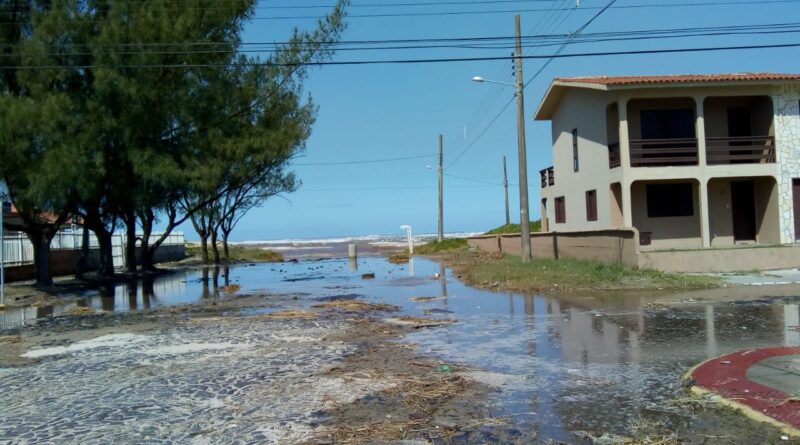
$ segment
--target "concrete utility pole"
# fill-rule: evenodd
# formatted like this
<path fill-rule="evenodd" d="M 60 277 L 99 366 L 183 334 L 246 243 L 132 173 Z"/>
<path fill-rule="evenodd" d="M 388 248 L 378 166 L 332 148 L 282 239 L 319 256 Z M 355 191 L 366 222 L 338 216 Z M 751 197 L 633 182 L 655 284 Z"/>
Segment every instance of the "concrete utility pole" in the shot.
<path fill-rule="evenodd" d="M 443 219 L 443 135 L 439 134 L 439 149 L 438 172 L 438 234 L 437 238 L 438 242 L 442 242 L 444 238 Z"/>
<path fill-rule="evenodd" d="M 515 50 L 516 72 L 516 83 L 518 134 L 519 179 L 520 205 L 521 247 L 521 258 L 523 262 L 529 262 L 531 258 L 531 247 L 528 192 L 527 169 L 525 128 L 524 102 L 523 93 L 524 83 L 522 61 L 522 50 L 520 24 L 520 16 L 516 15 L 515 20 L 516 52 Z"/>
<path fill-rule="evenodd" d="M 505 213 L 505 224 L 508 225 L 510 224 L 509 199 L 508 196 L 508 182 L 507 175 L 506 158 L 507 157 L 503 156 L 503 179 L 504 191 Z"/>

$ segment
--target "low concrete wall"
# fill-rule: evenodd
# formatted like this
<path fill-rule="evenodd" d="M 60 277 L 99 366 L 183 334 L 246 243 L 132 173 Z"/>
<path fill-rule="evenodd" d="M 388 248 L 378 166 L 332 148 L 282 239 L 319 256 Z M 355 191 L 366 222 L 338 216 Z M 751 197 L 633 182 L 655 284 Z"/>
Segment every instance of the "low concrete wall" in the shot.
<path fill-rule="evenodd" d="M 760 247 L 694 250 L 686 251 L 663 251 L 643 252 L 639 253 L 639 267 L 670 272 L 726 272 L 752 270 L 784 269 L 800 267 L 800 246 L 777 246 L 773 247 Z"/>
<path fill-rule="evenodd" d="M 551 232 L 531 234 L 532 255 L 537 258 L 572 258 L 592 260 L 608 263 L 620 263 L 633 267 L 658 270 L 666 272 L 695 272 L 693 273 L 781 269 L 800 267 L 800 245 L 738 247 L 718 249 L 705 249 L 678 251 L 654 251 L 638 252 L 638 232 L 634 229 L 620 229 L 573 232 Z M 501 253 L 518 256 L 521 252 L 520 234 L 507 234 L 472 237 L 467 239 L 469 245 L 484 252 Z"/>
<path fill-rule="evenodd" d="M 73 275 L 76 271 L 78 256 L 79 252 L 76 250 L 51 250 L 51 264 L 53 276 L 58 276 Z M 168 245 L 166 246 L 160 246 L 154 257 L 154 263 L 160 263 L 180 260 L 185 258 L 185 249 L 184 245 Z M 33 263 L 19 266 L 9 267 L 5 268 L 5 280 L 9 282 L 30 280 L 35 278 L 35 272 Z M 99 249 L 91 249 L 89 253 L 89 268 L 96 268 L 99 264 Z"/>
<path fill-rule="evenodd" d="M 541 232 L 531 234 L 532 256 L 539 258 L 572 258 L 592 260 L 610 263 L 621 263 L 632 266 L 638 266 L 637 248 L 638 242 L 638 234 L 635 229 L 613 229 L 576 232 Z M 519 256 L 521 252 L 520 234 L 505 234 L 473 237 L 467 239 L 470 246 L 486 252 L 497 252 Z"/>

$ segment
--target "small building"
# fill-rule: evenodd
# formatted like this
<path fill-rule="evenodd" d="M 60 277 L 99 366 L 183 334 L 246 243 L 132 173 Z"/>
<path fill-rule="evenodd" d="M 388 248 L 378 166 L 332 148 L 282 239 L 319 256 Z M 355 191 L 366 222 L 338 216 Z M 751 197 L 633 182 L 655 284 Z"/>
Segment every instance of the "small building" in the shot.
<path fill-rule="evenodd" d="M 735 247 L 745 245 L 786 245 L 800 239 L 800 74 L 741 73 L 735 74 L 555 78 L 535 112 L 535 119 L 552 121 L 553 166 L 540 171 L 542 224 L 545 232 L 569 232 L 631 228 L 637 231 L 640 252 Z"/>

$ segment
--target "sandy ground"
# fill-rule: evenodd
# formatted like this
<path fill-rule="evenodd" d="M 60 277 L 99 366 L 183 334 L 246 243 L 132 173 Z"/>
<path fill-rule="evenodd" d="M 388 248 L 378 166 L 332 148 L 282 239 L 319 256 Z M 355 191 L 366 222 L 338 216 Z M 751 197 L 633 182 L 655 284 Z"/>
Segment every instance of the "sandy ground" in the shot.
<path fill-rule="evenodd" d="M 483 404 L 492 387 L 468 377 L 475 370 L 452 363 L 443 369 L 435 358 L 417 355 L 413 346 L 396 341 L 415 328 L 384 323 L 385 313 L 319 308 L 310 312 L 293 310 L 294 296 L 252 295 L 230 300 L 126 314 L 100 314 L 53 318 L 0 338 L 0 404 L 3 408 L 0 443 L 362 443 L 403 439 L 450 440 L 454 437 L 473 443 L 500 441 L 507 443 L 528 443 L 532 439 L 505 427 L 502 419 L 492 419 Z"/>

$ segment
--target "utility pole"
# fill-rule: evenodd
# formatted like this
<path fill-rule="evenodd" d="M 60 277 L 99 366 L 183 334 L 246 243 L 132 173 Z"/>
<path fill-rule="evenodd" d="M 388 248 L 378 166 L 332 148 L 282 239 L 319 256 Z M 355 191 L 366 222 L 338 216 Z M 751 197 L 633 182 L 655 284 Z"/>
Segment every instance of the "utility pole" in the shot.
<path fill-rule="evenodd" d="M 439 148 L 438 171 L 438 236 L 437 238 L 438 242 L 442 242 L 444 238 L 443 219 L 443 135 L 439 134 Z"/>
<path fill-rule="evenodd" d="M 522 53 L 520 16 L 516 14 L 515 20 L 516 52 L 515 50 L 516 80 L 517 112 L 519 172 L 520 214 L 521 238 L 521 258 L 522 262 L 529 262 L 531 259 L 531 247 L 529 215 L 527 170 L 524 105 L 523 91 L 524 85 L 522 59 Z"/>
<path fill-rule="evenodd" d="M 505 213 L 505 224 L 510 225 L 509 201 L 508 194 L 508 183 L 506 162 L 506 158 L 507 157 L 503 156 L 503 181 L 504 191 Z"/>

